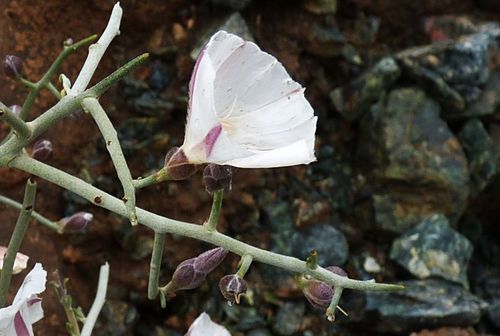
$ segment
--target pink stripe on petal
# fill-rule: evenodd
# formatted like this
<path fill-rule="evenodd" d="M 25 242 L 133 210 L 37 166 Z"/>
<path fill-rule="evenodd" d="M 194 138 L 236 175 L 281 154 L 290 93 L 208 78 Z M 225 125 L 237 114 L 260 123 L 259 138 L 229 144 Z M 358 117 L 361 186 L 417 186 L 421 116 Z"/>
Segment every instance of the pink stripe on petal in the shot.
<path fill-rule="evenodd" d="M 14 325 L 16 333 L 16 336 L 30 336 L 28 328 L 20 312 L 17 312 L 14 318 Z"/>
<path fill-rule="evenodd" d="M 42 299 L 37 297 L 38 298 L 34 298 L 27 301 L 28 307 L 29 307 L 37 303 L 42 301 Z"/>
<path fill-rule="evenodd" d="M 222 126 L 221 125 L 217 125 L 211 129 L 205 137 L 203 141 L 204 145 L 205 145 L 206 157 L 210 155 L 214 145 L 218 138 L 222 130 Z"/>

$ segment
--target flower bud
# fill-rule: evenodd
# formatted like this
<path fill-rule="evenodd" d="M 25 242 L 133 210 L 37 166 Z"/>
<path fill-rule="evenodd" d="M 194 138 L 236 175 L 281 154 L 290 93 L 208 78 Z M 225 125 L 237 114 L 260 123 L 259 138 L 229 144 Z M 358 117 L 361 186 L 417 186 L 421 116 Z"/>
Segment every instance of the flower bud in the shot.
<path fill-rule="evenodd" d="M 63 43 L 64 46 L 69 46 L 73 45 L 74 41 L 73 38 L 67 38 Z"/>
<path fill-rule="evenodd" d="M 43 139 L 42 139 L 38 141 L 33 145 L 32 152 L 31 156 L 35 159 L 43 162 L 49 158 L 53 151 L 53 147 L 51 141 Z"/>
<path fill-rule="evenodd" d="M 302 290 L 304 295 L 311 305 L 316 308 L 323 310 L 326 310 L 329 306 L 335 292 L 333 288 L 329 285 L 321 281 L 316 280 L 312 279 L 313 280 L 305 280 L 305 282 Z M 329 271 L 343 277 L 347 277 L 347 273 L 339 267 L 335 266 L 331 266 L 326 268 Z"/>
<path fill-rule="evenodd" d="M 83 232 L 91 221 L 93 220 L 93 214 L 86 212 L 77 212 L 71 216 L 63 218 L 59 221 L 61 224 L 61 231 L 66 233 L 67 232 Z"/>
<path fill-rule="evenodd" d="M 11 111 L 17 115 L 21 115 L 20 114 L 22 110 L 22 107 L 18 105 L 13 105 L 9 107 Z"/>
<path fill-rule="evenodd" d="M 192 258 L 182 262 L 182 263 L 178 265 L 172 277 L 169 288 L 170 291 L 193 289 L 198 287 L 202 284 L 206 277 L 207 273 L 201 272 L 195 268 L 195 264 L 196 258 Z"/>
<path fill-rule="evenodd" d="M 205 168 L 203 172 L 203 179 L 207 192 L 211 194 L 216 191 L 223 189 L 231 189 L 232 177 L 232 170 L 231 166 L 226 165 L 208 164 Z"/>
<path fill-rule="evenodd" d="M 219 247 L 207 251 L 199 255 L 195 260 L 194 264 L 197 271 L 207 274 L 211 272 L 224 260 L 228 253 L 228 251 L 221 247 Z"/>
<path fill-rule="evenodd" d="M 247 282 L 237 274 L 231 274 L 225 276 L 220 279 L 219 283 L 219 287 L 220 291 L 224 297 L 230 305 L 235 304 L 233 303 L 239 304 L 241 295 L 245 295 L 247 291 Z"/>
<path fill-rule="evenodd" d="M 164 169 L 166 169 L 168 177 L 172 180 L 181 180 L 186 179 L 195 173 L 197 169 L 195 165 L 190 163 L 183 151 L 177 147 L 172 147 L 168 152 L 165 158 Z"/>
<path fill-rule="evenodd" d="M 5 74 L 9 77 L 14 78 L 18 78 L 21 76 L 22 72 L 22 64 L 23 62 L 21 58 L 17 56 L 13 55 L 8 55 L 4 57 L 3 65 Z"/>

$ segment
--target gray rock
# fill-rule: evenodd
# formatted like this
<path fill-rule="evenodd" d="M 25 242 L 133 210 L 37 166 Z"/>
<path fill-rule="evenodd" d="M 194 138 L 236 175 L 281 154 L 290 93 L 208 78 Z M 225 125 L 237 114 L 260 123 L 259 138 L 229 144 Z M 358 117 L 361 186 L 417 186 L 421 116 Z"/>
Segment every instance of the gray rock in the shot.
<path fill-rule="evenodd" d="M 480 120 L 476 119 L 470 119 L 464 126 L 458 135 L 463 147 L 469 163 L 469 167 L 471 184 L 471 194 L 476 195 L 486 187 L 494 178 L 497 174 L 499 169 L 498 165 L 499 153 L 495 145 Z"/>
<path fill-rule="evenodd" d="M 332 226 L 327 224 L 321 224 L 314 226 L 306 232 L 296 232 L 292 237 L 291 244 L 293 256 L 305 260 L 313 249 L 318 252 L 318 260 L 319 264 L 324 266 L 341 265 L 346 262 L 348 255 L 348 245 L 344 234 Z"/>
<path fill-rule="evenodd" d="M 434 213 L 443 213 L 454 223 L 461 215 L 465 207 L 468 194 L 468 170 L 465 155 L 458 141 L 439 116 L 440 106 L 419 89 L 406 88 L 391 91 L 387 98 L 372 106 L 370 113 L 362 119 L 360 127 L 360 138 L 358 144 L 358 157 L 361 169 L 365 171 L 371 186 L 375 190 L 373 200 L 374 215 L 373 220 L 376 227 L 399 234 Z"/>
<path fill-rule="evenodd" d="M 365 113 L 369 111 L 371 105 L 375 103 L 384 95 L 386 90 L 400 77 L 400 69 L 393 58 L 388 57 L 381 60 L 359 78 L 343 87 L 337 88 L 330 93 L 330 98 L 336 108 L 346 120 L 351 121 L 357 120 Z"/>
<path fill-rule="evenodd" d="M 285 302 L 279 309 L 276 318 L 272 327 L 274 332 L 278 335 L 284 336 L 291 335 L 297 332 L 300 328 L 302 320 L 305 310 L 305 304 L 302 300 L 301 302 Z"/>
<path fill-rule="evenodd" d="M 406 232 L 393 242 L 390 253 L 390 258 L 397 262 L 418 278 L 423 279 L 435 276 L 459 283 L 468 288 L 467 271 L 468 263 L 473 251 L 473 247 L 467 238 L 466 238 L 451 228 L 446 217 L 442 215 L 436 215 L 424 220 L 420 224 Z"/>
<path fill-rule="evenodd" d="M 476 324 L 480 320 L 482 313 L 487 307 L 487 303 L 470 293 L 462 287 L 442 280 L 435 279 L 404 281 L 405 290 L 398 292 L 366 292 L 365 316 L 364 323 L 370 325 L 370 329 L 383 332 L 400 333 L 407 334 L 412 331 L 418 331 L 424 328 L 431 329 L 443 326 L 468 326 Z"/>
<path fill-rule="evenodd" d="M 461 116 L 468 117 L 481 116 L 494 114 L 500 106 L 500 70 L 497 69 L 492 72 L 478 98 L 468 106 L 467 110 Z"/>

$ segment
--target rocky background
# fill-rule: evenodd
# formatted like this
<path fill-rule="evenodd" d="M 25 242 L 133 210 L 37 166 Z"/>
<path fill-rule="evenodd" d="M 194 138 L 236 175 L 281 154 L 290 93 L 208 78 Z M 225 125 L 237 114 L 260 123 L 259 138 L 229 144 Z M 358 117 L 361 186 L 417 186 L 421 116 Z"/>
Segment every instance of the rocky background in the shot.
<path fill-rule="evenodd" d="M 68 288 L 75 302 L 87 311 L 93 299 L 99 265 L 108 259 L 112 270 L 109 297 L 94 335 L 182 335 L 202 310 L 229 327 L 234 335 L 485 335 L 500 334 L 500 243 L 499 236 L 500 166 L 500 6 L 496 0 L 301 0 L 125 1 L 121 32 L 99 68 L 95 78 L 101 78 L 141 52 L 151 52 L 151 60 L 102 99 L 116 127 L 134 176 L 145 175 L 159 167 L 169 147 L 182 143 L 187 97 L 187 85 L 196 54 L 208 36 L 217 29 L 225 29 L 256 41 L 263 49 L 275 55 L 306 89 L 306 94 L 319 117 L 317 139 L 318 163 L 285 169 L 240 170 L 235 173 L 233 189 L 224 200 L 221 230 L 238 239 L 268 249 L 302 258 L 313 248 L 318 251 L 321 265 L 341 265 L 352 278 L 405 283 L 406 291 L 397 293 L 370 293 L 345 291 L 340 305 L 350 314 L 332 324 L 308 305 L 289 272 L 254 263 L 247 277 L 252 290 L 240 306 L 227 306 L 216 288 L 219 277 L 234 272 L 238 258 L 230 255 L 200 289 L 181 293 L 164 308 L 146 298 L 148 268 L 153 236 L 147 228 L 131 228 L 128 221 L 91 206 L 79 198 L 41 180 L 35 209 L 54 220 L 78 211 L 91 211 L 96 217 L 85 234 L 59 235 L 33 222 L 21 250 L 51 272 L 57 269 L 70 280 Z M 0 0 L 0 55 L 16 54 L 24 58 L 26 78 L 37 80 L 59 53 L 62 41 L 69 37 L 77 40 L 104 29 L 113 1 L 56 1 Z M 43 136 L 53 142 L 55 150 L 50 163 L 118 196 L 122 191 L 97 128 L 89 116 L 80 114 L 61 122 Z M 160 214 L 202 224 L 209 212 L 212 198 L 204 191 L 199 174 L 187 181 L 167 183 L 140 191 L 137 204 Z M 161 278 L 164 283 L 180 261 L 211 247 L 205 244 L 175 236 L 167 237 Z M 45 319 L 35 325 L 36 335 L 65 335 L 65 315 L 52 289 L 44 292 Z M 0 193 L 20 200 L 27 175 L 4 169 L 0 173 Z M 1 99 L 6 105 L 21 104 L 27 90 L 0 75 Z M 7 245 L 17 215 L 16 211 L 0 205 L 0 245 Z M 74 79 L 87 53 L 81 50 L 62 67 L 65 74 Z M 36 115 L 54 104 L 54 99 L 46 92 L 37 100 Z M 22 275 L 14 278 L 13 289 L 21 283 Z M 0 125 L 1 135 L 7 132 L 5 125 Z"/>

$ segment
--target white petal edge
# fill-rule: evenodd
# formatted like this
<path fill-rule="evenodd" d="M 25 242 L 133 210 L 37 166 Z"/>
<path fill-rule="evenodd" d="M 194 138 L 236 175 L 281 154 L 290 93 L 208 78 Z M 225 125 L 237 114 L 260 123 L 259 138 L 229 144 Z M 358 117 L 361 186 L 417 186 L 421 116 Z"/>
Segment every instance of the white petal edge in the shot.
<path fill-rule="evenodd" d="M 231 336 L 228 330 L 222 326 L 212 321 L 207 313 L 203 312 L 193 323 L 190 327 L 186 335 L 184 336 Z"/>

